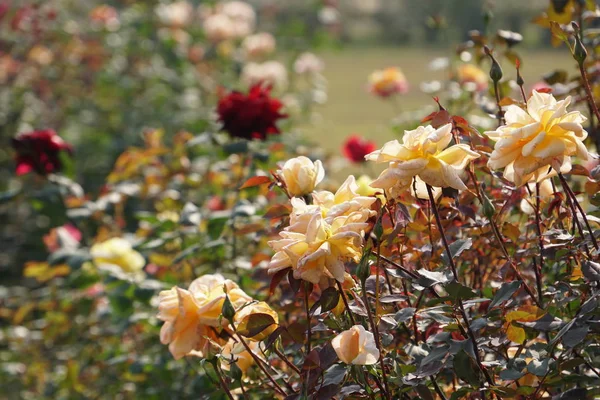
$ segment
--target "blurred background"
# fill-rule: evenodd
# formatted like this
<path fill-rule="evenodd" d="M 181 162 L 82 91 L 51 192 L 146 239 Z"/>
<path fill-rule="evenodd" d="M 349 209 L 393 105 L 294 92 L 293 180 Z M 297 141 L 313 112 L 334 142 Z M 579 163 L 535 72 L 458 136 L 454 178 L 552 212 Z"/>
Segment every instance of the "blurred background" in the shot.
<path fill-rule="evenodd" d="M 18 195 L 24 186 L 36 184 L 35 177 L 14 180 L 14 154 L 8 144 L 15 133 L 51 128 L 74 147 L 74 157 L 65 172 L 93 197 L 101 193 L 117 157 L 129 146 L 143 143 L 143 131 L 162 128 L 168 141 L 182 129 L 197 134 L 214 129 L 214 107 L 220 88 L 244 88 L 235 82 L 243 68 L 236 49 L 228 41 L 212 42 L 202 27 L 216 2 L 192 0 L 188 1 L 131 0 L 91 1 L 53 0 L 46 1 L 0 0 L 0 134 L 3 145 L 0 149 L 0 234 L 0 270 L 20 275 L 20 265 L 32 254 L 44 255 L 40 235 L 50 226 L 57 226 L 65 221 L 49 221 L 46 215 L 62 215 L 61 210 L 46 210 L 53 205 L 63 207 L 63 201 L 22 202 L 17 210 L 6 201 Z M 506 47 L 506 59 L 514 59 L 513 43 L 522 59 L 523 72 L 528 88 L 549 71 L 573 64 L 566 48 L 552 48 L 550 31 L 530 22 L 549 9 L 547 0 L 516 1 L 446 0 L 309 0 L 249 0 L 256 11 L 256 32 L 269 32 L 277 38 L 277 52 L 271 56 L 290 68 L 296 56 L 310 49 L 325 62 L 317 78 L 312 77 L 304 90 L 302 80 L 286 76 L 285 88 L 274 88 L 288 109 L 298 108 L 292 131 L 337 155 L 343 140 L 353 133 L 382 144 L 434 109 L 433 97 L 444 82 L 454 78 L 456 63 L 474 63 L 487 75 L 490 61 L 463 50 L 484 34 L 494 39 L 500 29 L 523 37 Z M 399 67 L 407 78 L 408 92 L 390 99 L 369 94 L 368 78 L 372 71 L 389 67 Z M 505 77 L 515 79 L 514 64 L 505 66 Z M 562 10 L 569 1 L 556 0 L 554 6 Z M 22 221 L 35 221 L 35 226 L 25 227 Z"/>

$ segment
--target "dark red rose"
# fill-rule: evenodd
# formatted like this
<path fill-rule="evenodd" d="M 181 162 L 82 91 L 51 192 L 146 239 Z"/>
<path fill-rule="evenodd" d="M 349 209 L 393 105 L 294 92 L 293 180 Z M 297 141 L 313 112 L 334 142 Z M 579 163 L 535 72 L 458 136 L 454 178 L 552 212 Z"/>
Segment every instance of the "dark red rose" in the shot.
<path fill-rule="evenodd" d="M 377 147 L 375 143 L 367 140 L 359 135 L 352 135 L 347 139 L 342 148 L 342 151 L 345 157 L 349 159 L 352 162 L 356 163 L 360 163 L 365 162 L 365 156 L 370 153 L 376 150 Z"/>
<path fill-rule="evenodd" d="M 63 168 L 59 156 L 60 151 L 67 151 L 70 155 L 72 152 L 72 146 L 59 137 L 54 130 L 41 130 L 39 131 L 30 132 L 20 134 L 12 139 L 12 146 L 15 150 L 17 154 L 16 159 L 16 175 L 22 175 L 33 171 L 41 175 L 46 175 L 50 173 L 59 171 Z"/>
<path fill-rule="evenodd" d="M 217 107 L 217 112 L 219 117 L 219 121 L 223 123 L 223 130 L 227 131 L 232 137 L 236 137 L 248 139 L 256 139 L 265 140 L 268 135 L 281 133 L 276 125 L 276 121 L 288 117 L 281 112 L 283 105 L 278 99 L 270 97 L 270 89 L 259 85 L 251 87 L 248 94 L 234 91 L 222 97 L 221 98 Z"/>

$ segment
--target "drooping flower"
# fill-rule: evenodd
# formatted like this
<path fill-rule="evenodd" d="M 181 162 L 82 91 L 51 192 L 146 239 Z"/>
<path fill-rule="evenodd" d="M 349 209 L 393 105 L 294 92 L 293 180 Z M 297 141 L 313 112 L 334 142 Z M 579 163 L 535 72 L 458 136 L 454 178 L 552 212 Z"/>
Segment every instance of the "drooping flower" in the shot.
<path fill-rule="evenodd" d="M 377 349 L 373 333 L 368 331 L 361 325 L 355 325 L 348 330 L 342 332 L 333 339 L 331 343 L 339 359 L 346 364 L 363 365 L 370 365 L 374 364 L 379 360 L 380 354 L 378 349 Z"/>
<path fill-rule="evenodd" d="M 465 89 L 475 91 L 483 91 L 487 89 L 489 82 L 489 78 L 487 73 L 480 68 L 475 65 L 471 64 L 461 64 L 457 69 L 457 79 L 459 83 L 465 87 Z"/>
<path fill-rule="evenodd" d="M 340 282 L 344 281 L 345 266 L 344 262 L 352 260 L 358 262 L 362 252 L 364 231 L 368 228 L 369 224 L 360 221 L 364 218 L 361 213 L 353 213 L 347 216 L 341 216 L 334 218 L 329 222 L 322 216 L 321 211 L 317 209 L 311 215 L 304 232 L 299 232 L 288 230 L 280 232 L 281 239 L 270 241 L 269 244 L 276 252 L 268 266 L 270 275 L 287 268 L 292 268 L 294 277 L 316 284 L 320 283 L 324 279 L 335 279 Z"/>
<path fill-rule="evenodd" d="M 380 149 L 366 156 L 367 160 L 374 161 L 378 163 L 389 163 L 389 165 L 371 185 L 376 188 L 386 189 L 394 198 L 408 187 L 416 177 L 433 187 L 450 187 L 460 190 L 467 189 L 460 177 L 460 175 L 470 161 L 479 157 L 477 153 L 471 150 L 469 146 L 464 144 L 457 144 L 447 148 L 452 139 L 451 124 L 447 124 L 437 129 L 430 126 L 421 126 L 414 130 L 405 132 L 402 144 L 397 140 L 390 141 Z"/>
<path fill-rule="evenodd" d="M 342 152 L 347 159 L 354 163 L 361 163 L 365 162 L 365 156 L 372 152 L 376 149 L 376 144 L 358 135 L 350 135 L 344 143 L 342 148 Z"/>
<path fill-rule="evenodd" d="M 188 355 L 206 356 L 217 345 L 223 345 L 225 341 L 218 336 L 220 329 L 227 326 L 228 322 L 225 318 L 221 318 L 222 307 L 226 297 L 225 290 L 233 306 L 236 310 L 253 300 L 237 286 L 238 285 L 218 274 L 205 275 L 193 281 L 188 290 L 177 287 L 159 293 L 159 312 L 157 318 L 165 322 L 161 328 L 160 337 L 162 344 L 169 344 L 169 349 L 175 359 Z"/>
<path fill-rule="evenodd" d="M 234 91 L 221 98 L 217 107 L 217 112 L 219 117 L 219 121 L 223 123 L 223 129 L 228 132 L 230 136 L 247 139 L 256 139 L 265 140 L 268 135 L 280 134 L 280 130 L 276 125 L 277 120 L 288 117 L 281 112 L 283 105 L 279 100 L 270 96 L 270 89 L 258 85 L 251 87 L 248 94 Z"/>
<path fill-rule="evenodd" d="M 67 143 L 52 130 L 41 130 L 20 134 L 12 139 L 12 146 L 17 153 L 16 160 L 16 175 L 23 175 L 32 171 L 42 175 L 60 171 L 62 168 L 62 163 L 60 159 L 60 152 L 65 151 L 71 154 L 73 150 L 71 145 Z"/>
<path fill-rule="evenodd" d="M 409 86 L 405 76 L 399 68 L 394 67 L 390 67 L 383 70 L 374 71 L 369 77 L 369 89 L 372 93 L 385 98 L 397 94 L 404 94 L 408 92 Z"/>
<path fill-rule="evenodd" d="M 288 81 L 287 70 L 283 64 L 277 61 L 269 61 L 262 63 L 250 62 L 245 65 L 242 70 L 240 79 L 243 84 L 247 86 L 262 85 L 271 87 L 279 91 L 283 91 L 288 85 Z"/>
<path fill-rule="evenodd" d="M 567 108 L 571 101 L 571 96 L 558 102 L 551 94 L 534 91 L 527 103 L 527 111 L 515 105 L 508 106 L 505 115 L 506 124 L 493 131 L 485 132 L 496 144 L 488 163 L 489 169 L 499 169 L 504 168 L 504 177 L 517 186 L 521 186 L 530 181 L 541 181 L 554 172 L 561 172 L 565 173 L 571 171 L 571 156 L 578 156 L 584 160 L 588 160 L 588 152 L 582 141 L 587 137 L 587 132 L 583 129 L 582 124 L 587 119 L 578 111 L 567 112 Z"/>
<path fill-rule="evenodd" d="M 144 257 L 140 253 L 133 249 L 130 242 L 123 238 L 115 237 L 99 243 L 94 244 L 90 249 L 90 253 L 96 266 L 115 266 L 126 272 L 136 272 L 141 270 L 146 264 Z"/>
<path fill-rule="evenodd" d="M 263 32 L 248 36 L 243 40 L 242 44 L 242 48 L 246 56 L 250 59 L 260 59 L 274 52 L 276 47 L 276 42 L 274 36 L 269 33 Z"/>
<path fill-rule="evenodd" d="M 304 156 L 300 156 L 288 160 L 284 163 L 281 169 L 276 172 L 279 177 L 285 184 L 288 192 L 291 196 L 300 196 L 309 194 L 314 190 L 315 186 L 323 180 L 325 173 L 320 159 L 314 162 Z"/>

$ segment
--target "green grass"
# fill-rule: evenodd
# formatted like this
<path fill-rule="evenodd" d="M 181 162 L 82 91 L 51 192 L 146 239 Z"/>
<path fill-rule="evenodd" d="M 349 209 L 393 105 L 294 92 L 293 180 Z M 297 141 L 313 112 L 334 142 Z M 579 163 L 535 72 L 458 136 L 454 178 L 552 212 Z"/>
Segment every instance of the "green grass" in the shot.
<path fill-rule="evenodd" d="M 431 96 L 421 92 L 419 86 L 421 82 L 437 79 L 444 80 L 446 71 L 429 71 L 428 63 L 436 57 L 454 57 L 452 50 L 407 48 L 367 48 L 365 49 L 348 49 L 322 54 L 326 67 L 325 74 L 329 84 L 327 104 L 318 109 L 320 117 L 313 125 L 305 127 L 303 131 L 309 139 L 314 140 L 330 152 L 337 153 L 342 142 L 349 134 L 358 133 L 376 141 L 380 145 L 395 137 L 389 125 L 391 120 L 398 115 L 398 111 L 418 111 L 424 107 L 433 105 Z M 539 81 L 541 76 L 557 68 L 563 68 L 573 71 L 574 66 L 568 50 L 563 47 L 556 50 L 538 50 L 534 51 L 520 49 L 519 53 L 523 59 L 522 72 L 527 86 Z M 397 66 L 402 69 L 411 85 L 410 92 L 394 101 L 381 99 L 367 92 L 367 77 L 373 70 L 383 68 L 389 66 Z M 507 64 L 504 68 L 506 77 L 516 77 L 516 71 Z M 427 115 L 425 110 L 421 116 Z"/>

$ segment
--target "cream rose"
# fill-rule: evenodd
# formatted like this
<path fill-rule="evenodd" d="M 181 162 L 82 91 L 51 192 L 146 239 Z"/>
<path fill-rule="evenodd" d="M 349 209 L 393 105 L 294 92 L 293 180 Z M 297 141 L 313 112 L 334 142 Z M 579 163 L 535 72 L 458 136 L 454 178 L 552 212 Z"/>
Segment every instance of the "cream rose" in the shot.
<path fill-rule="evenodd" d="M 320 160 L 313 162 L 308 158 L 304 156 L 300 156 L 286 161 L 282 167 L 277 173 L 280 178 L 286 185 L 288 192 L 291 196 L 301 196 L 309 194 L 314 190 L 315 186 L 323 180 L 325 174 L 324 169 Z"/>
<path fill-rule="evenodd" d="M 534 91 L 528 101 L 526 111 L 515 105 L 508 106 L 505 115 L 506 124 L 493 131 L 485 132 L 496 143 L 488 163 L 489 169 L 499 169 L 504 168 L 504 177 L 517 186 L 521 186 L 530 181 L 540 181 L 550 176 L 552 168 L 556 172 L 569 172 L 571 168 L 571 156 L 578 156 L 584 160 L 588 160 L 588 152 L 583 142 L 587 136 L 587 132 L 583 128 L 581 124 L 587 120 L 580 112 L 576 111 L 567 112 L 567 108 L 571 101 L 571 97 L 558 101 L 550 94 Z"/>
<path fill-rule="evenodd" d="M 133 249 L 131 243 L 122 238 L 114 237 L 103 242 L 94 244 L 89 251 L 95 264 L 99 266 L 106 265 L 119 267 L 122 270 L 126 272 L 136 272 L 141 270 L 145 265 L 145 259 L 141 254 Z"/>

